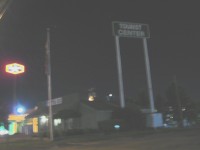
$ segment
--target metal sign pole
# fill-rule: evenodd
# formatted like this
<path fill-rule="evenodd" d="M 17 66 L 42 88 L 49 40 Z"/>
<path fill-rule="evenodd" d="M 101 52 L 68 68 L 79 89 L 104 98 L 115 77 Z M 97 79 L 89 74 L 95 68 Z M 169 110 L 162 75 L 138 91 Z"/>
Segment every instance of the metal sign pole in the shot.
<path fill-rule="evenodd" d="M 151 113 L 154 113 L 155 109 L 154 103 L 153 92 L 151 77 L 150 69 L 150 65 L 148 53 L 147 43 L 147 39 L 145 38 L 143 38 L 144 53 L 145 57 L 146 73 L 147 80 L 148 92 L 149 96 L 150 106 Z"/>
<path fill-rule="evenodd" d="M 13 113 L 16 113 L 15 110 L 16 112 L 15 108 L 17 105 L 17 75 L 14 75 L 13 82 Z"/>
<path fill-rule="evenodd" d="M 120 102 L 120 106 L 121 108 L 125 108 L 124 92 L 123 83 L 122 68 L 121 62 L 120 47 L 119 40 L 119 36 L 115 36 L 116 50 L 117 65 L 118 69 L 118 78 L 119 86 Z"/>

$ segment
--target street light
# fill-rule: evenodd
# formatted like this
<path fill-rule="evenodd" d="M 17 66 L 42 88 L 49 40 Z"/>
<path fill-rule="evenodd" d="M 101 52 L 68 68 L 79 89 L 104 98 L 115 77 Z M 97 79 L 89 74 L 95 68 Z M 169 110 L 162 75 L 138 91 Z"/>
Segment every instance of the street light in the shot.
<path fill-rule="evenodd" d="M 25 107 L 21 106 L 17 106 L 17 109 L 16 110 L 18 114 L 24 114 L 25 112 Z"/>

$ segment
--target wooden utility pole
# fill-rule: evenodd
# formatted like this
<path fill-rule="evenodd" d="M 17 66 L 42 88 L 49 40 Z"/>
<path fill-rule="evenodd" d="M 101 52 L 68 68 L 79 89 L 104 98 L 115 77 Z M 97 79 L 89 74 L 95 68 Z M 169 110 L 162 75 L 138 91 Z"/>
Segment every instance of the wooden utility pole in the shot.
<path fill-rule="evenodd" d="M 52 107 L 52 91 L 51 76 L 51 69 L 50 54 L 50 28 L 47 28 L 47 39 L 45 47 L 46 47 L 46 72 L 47 76 L 48 92 L 48 98 L 49 114 L 49 124 L 50 140 L 52 141 L 54 140 L 53 129 L 53 122 Z"/>

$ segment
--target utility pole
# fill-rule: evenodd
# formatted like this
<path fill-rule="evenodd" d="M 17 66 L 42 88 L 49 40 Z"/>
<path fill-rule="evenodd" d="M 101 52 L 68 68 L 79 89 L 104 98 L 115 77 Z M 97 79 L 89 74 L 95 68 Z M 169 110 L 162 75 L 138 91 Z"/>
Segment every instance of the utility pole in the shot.
<path fill-rule="evenodd" d="M 46 71 L 47 77 L 48 93 L 48 98 L 49 114 L 49 126 L 50 140 L 52 141 L 54 140 L 53 131 L 53 120 L 52 116 L 53 118 L 52 113 L 52 93 L 51 78 L 51 69 L 50 54 L 50 28 L 47 28 L 47 36 L 46 47 L 45 45 L 46 49 Z"/>
<path fill-rule="evenodd" d="M 175 90 L 176 98 L 178 107 L 179 119 L 180 119 L 179 122 L 179 127 L 183 127 L 183 119 L 182 106 L 180 98 L 180 96 L 178 88 L 176 76 L 174 76 L 174 80 Z"/>

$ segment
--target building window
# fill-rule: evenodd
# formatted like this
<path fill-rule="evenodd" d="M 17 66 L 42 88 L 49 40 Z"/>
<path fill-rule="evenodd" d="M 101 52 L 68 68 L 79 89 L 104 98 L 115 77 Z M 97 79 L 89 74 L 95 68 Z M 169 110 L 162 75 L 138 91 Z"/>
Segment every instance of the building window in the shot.
<path fill-rule="evenodd" d="M 61 124 L 61 119 L 54 119 L 54 126 L 59 126 L 57 125 Z"/>

